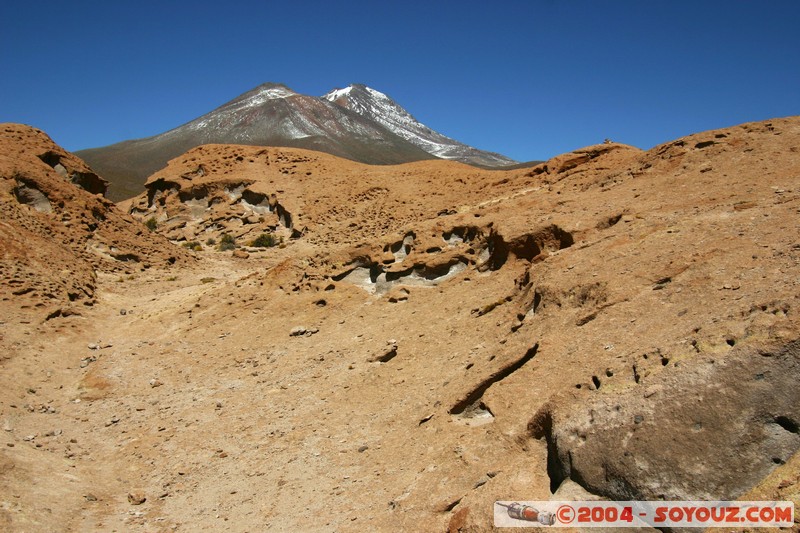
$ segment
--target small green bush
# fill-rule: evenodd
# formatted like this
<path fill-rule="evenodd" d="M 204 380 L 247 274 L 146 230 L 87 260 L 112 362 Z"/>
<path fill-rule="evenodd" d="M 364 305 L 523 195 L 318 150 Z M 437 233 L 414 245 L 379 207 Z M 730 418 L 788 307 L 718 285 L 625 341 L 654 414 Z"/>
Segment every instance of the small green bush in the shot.
<path fill-rule="evenodd" d="M 191 241 L 183 244 L 183 247 L 187 248 L 194 251 L 202 251 L 202 245 L 197 241 Z"/>
<path fill-rule="evenodd" d="M 145 225 L 151 232 L 156 230 L 157 226 L 157 222 L 154 216 L 145 221 Z"/>
<path fill-rule="evenodd" d="M 250 246 L 254 247 L 267 248 L 275 246 L 277 242 L 275 238 L 272 234 L 263 233 L 251 242 Z"/>
<path fill-rule="evenodd" d="M 218 249 L 221 251 L 233 250 L 236 246 L 235 243 L 235 239 L 231 234 L 225 234 L 221 237 Z"/>
<path fill-rule="evenodd" d="M 214 246 L 216 244 L 216 240 L 212 237 L 211 237 L 207 239 L 206 244 L 206 245 L 210 246 Z"/>

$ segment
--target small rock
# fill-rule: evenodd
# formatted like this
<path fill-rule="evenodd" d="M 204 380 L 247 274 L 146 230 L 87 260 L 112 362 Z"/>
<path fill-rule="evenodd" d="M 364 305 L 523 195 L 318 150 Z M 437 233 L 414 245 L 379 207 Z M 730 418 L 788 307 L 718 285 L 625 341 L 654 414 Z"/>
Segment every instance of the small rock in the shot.
<path fill-rule="evenodd" d="M 87 346 L 88 349 L 93 350 L 97 350 L 100 348 L 99 344 L 95 343 L 89 343 Z"/>
<path fill-rule="evenodd" d="M 127 315 L 127 310 L 123 308 L 124 309 L 120 309 L 119 312 L 120 315 L 123 316 Z"/>
<path fill-rule="evenodd" d="M 154 378 L 149 381 L 149 385 L 153 388 L 158 387 L 163 385 L 163 384 L 159 379 L 155 378 Z"/>
<path fill-rule="evenodd" d="M 473 487 L 473 489 L 476 489 L 484 485 L 488 482 L 490 478 L 488 476 L 484 476 L 477 481 Z"/>
<path fill-rule="evenodd" d="M 663 390 L 663 386 L 659 384 L 658 384 L 647 387 L 644 392 L 644 398 L 648 398 L 658 393 Z"/>
<path fill-rule="evenodd" d="M 83 497 L 88 501 L 93 502 L 97 501 L 97 497 L 94 495 L 90 493 L 88 493 Z"/>
<path fill-rule="evenodd" d="M 306 327 L 300 326 L 296 326 L 292 328 L 290 332 L 290 336 L 299 336 L 304 335 L 307 331 Z"/>
<path fill-rule="evenodd" d="M 241 259 L 248 259 L 250 255 L 246 252 L 242 250 L 234 250 L 232 254 L 233 257 Z"/>
<path fill-rule="evenodd" d="M 358 450 L 359 453 L 362 453 L 368 449 L 370 448 L 366 445 L 363 445 L 359 447 Z"/>
<path fill-rule="evenodd" d="M 146 497 L 144 493 L 138 492 L 130 492 L 127 497 L 128 500 L 131 505 L 140 505 L 146 502 Z"/>

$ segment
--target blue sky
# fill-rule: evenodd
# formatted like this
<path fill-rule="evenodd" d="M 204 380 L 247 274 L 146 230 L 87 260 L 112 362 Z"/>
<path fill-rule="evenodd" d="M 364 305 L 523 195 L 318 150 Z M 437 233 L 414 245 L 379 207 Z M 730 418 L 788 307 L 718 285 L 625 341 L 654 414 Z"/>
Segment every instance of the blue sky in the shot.
<path fill-rule="evenodd" d="M 364 83 L 388 94 L 426 125 L 463 142 L 521 160 L 543 159 L 608 138 L 644 148 L 698 131 L 800 113 L 800 5 L 799 1 L 673 0 L 669 2 L 627 1 L 447 1 L 205 2 L 133 1 L 3 1 L 0 11 L 0 122 L 22 122 L 41 128 L 67 149 L 75 150 L 153 135 L 186 123 L 265 81 L 282 82 L 300 93 L 318 95 L 350 83 Z"/>

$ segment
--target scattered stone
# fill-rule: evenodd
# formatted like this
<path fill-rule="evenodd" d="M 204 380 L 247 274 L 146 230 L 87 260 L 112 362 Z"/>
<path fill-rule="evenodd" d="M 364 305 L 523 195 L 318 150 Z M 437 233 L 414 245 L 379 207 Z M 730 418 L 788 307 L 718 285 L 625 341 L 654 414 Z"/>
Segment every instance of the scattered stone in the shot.
<path fill-rule="evenodd" d="M 290 332 L 290 336 L 304 336 L 308 337 L 319 332 L 319 330 L 317 327 L 313 327 L 307 328 L 303 326 L 295 326 Z"/>
<path fill-rule="evenodd" d="M 484 485 L 488 482 L 490 478 L 488 476 L 484 476 L 478 480 L 473 487 L 473 489 L 476 489 Z"/>
<path fill-rule="evenodd" d="M 658 393 L 664 389 L 663 385 L 657 384 L 647 387 L 644 392 L 644 398 L 648 398 Z"/>
<path fill-rule="evenodd" d="M 146 502 L 146 497 L 144 493 L 138 492 L 130 492 L 127 497 L 128 500 L 131 505 L 140 505 Z"/>
<path fill-rule="evenodd" d="M 163 384 L 159 379 L 155 378 L 154 378 L 149 381 L 149 385 L 153 388 L 159 387 L 163 385 Z"/>
<path fill-rule="evenodd" d="M 89 343 L 87 347 L 88 349 L 93 350 L 97 350 L 100 348 L 99 344 L 95 343 Z"/>
<path fill-rule="evenodd" d="M 241 259 L 248 259 L 250 256 L 250 254 L 242 250 L 234 250 L 232 254 L 233 257 Z"/>
<path fill-rule="evenodd" d="M 98 501 L 97 497 L 91 493 L 88 493 L 84 495 L 84 498 L 88 501 L 93 502 Z"/>
<path fill-rule="evenodd" d="M 362 453 L 369 449 L 369 446 L 365 445 L 363 445 L 359 447 L 358 450 L 359 453 Z"/>
<path fill-rule="evenodd" d="M 120 309 L 119 312 L 120 315 L 123 316 L 127 315 L 127 310 L 123 308 L 124 309 Z"/>

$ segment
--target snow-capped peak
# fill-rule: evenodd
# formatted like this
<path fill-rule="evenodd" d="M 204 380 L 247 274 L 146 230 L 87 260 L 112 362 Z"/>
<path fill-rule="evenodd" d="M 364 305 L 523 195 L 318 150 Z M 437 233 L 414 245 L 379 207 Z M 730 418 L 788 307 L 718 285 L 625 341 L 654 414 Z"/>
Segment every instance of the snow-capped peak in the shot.
<path fill-rule="evenodd" d="M 342 97 L 348 96 L 354 87 L 351 85 L 343 89 L 335 89 L 325 94 L 322 98 L 332 102 Z"/>
<path fill-rule="evenodd" d="M 362 84 L 352 84 L 344 89 L 335 89 L 326 94 L 322 98 L 376 122 L 388 130 L 412 144 L 437 157 L 494 166 L 511 164 L 515 162 L 498 154 L 481 151 L 454 140 L 435 131 L 416 120 L 411 114 L 385 94 Z"/>
<path fill-rule="evenodd" d="M 248 105 L 258 105 L 270 100 L 273 100 L 285 98 L 296 95 L 298 94 L 282 84 L 265 84 L 255 89 L 247 100 Z"/>

